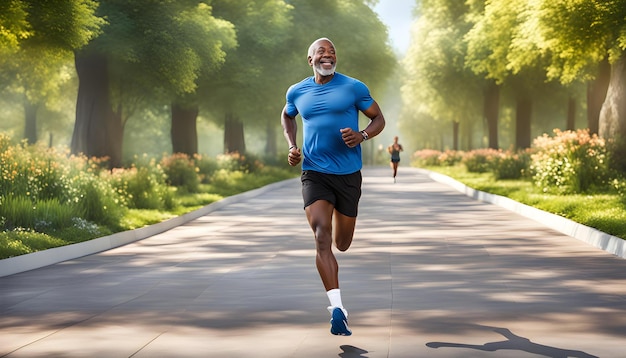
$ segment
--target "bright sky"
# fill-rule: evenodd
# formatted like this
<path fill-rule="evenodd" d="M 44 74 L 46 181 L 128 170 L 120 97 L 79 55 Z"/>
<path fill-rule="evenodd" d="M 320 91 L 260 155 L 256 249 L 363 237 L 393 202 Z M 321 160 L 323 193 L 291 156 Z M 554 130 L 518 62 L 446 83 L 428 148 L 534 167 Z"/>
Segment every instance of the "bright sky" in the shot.
<path fill-rule="evenodd" d="M 373 9 L 378 13 L 381 20 L 388 26 L 391 42 L 395 49 L 402 54 L 404 54 L 408 48 L 410 37 L 410 28 L 412 20 L 412 13 L 416 3 L 416 0 L 379 0 L 378 4 Z"/>

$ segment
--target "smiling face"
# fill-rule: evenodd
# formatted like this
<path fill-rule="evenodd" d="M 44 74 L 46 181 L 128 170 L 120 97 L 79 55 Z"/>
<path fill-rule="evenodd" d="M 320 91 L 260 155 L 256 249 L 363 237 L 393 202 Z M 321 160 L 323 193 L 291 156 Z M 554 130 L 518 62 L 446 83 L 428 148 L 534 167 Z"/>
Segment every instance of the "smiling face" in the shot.
<path fill-rule="evenodd" d="M 310 47 L 309 50 L 308 60 L 309 64 L 313 69 L 317 80 L 318 76 L 325 77 L 334 75 L 337 61 L 334 45 L 330 40 L 324 38 L 316 40 Z"/>

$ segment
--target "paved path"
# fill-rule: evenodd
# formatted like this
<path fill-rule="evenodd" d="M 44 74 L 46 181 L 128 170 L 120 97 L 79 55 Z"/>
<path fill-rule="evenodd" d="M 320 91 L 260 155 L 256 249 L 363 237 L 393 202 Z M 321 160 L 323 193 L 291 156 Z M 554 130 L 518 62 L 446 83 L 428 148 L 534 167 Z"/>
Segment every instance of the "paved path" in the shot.
<path fill-rule="evenodd" d="M 393 185 L 388 167 L 364 170 L 364 191 L 354 244 L 348 252 L 338 254 L 341 287 L 354 336 L 340 338 L 329 334 L 327 299 L 315 270 L 313 238 L 302 213 L 299 180 L 285 181 L 283 186 L 231 205 L 164 233 L 116 249 L 0 279 L 0 357 L 292 357 L 296 358 L 355 357 L 626 357 L 626 261 L 497 206 L 476 201 L 412 169 L 401 167 L 398 182 Z"/>

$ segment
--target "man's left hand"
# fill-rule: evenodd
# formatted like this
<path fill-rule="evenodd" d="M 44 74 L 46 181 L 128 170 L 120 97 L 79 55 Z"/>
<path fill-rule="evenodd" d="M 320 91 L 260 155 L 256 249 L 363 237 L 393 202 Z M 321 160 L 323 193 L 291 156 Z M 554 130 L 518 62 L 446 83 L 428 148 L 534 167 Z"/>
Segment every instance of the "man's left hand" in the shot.
<path fill-rule="evenodd" d="M 344 142 L 347 146 L 351 148 L 355 147 L 364 141 L 363 135 L 358 131 L 351 130 L 353 129 L 351 128 L 344 128 L 340 130 L 342 134 L 342 138 Z"/>

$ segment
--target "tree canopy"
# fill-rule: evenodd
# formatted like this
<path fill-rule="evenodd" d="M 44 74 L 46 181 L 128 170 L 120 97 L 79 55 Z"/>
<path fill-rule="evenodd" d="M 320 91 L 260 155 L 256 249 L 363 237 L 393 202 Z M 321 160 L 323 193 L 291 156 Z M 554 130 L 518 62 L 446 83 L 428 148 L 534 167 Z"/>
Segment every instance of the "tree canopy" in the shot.
<path fill-rule="evenodd" d="M 372 8 L 376 1 L 367 0 L 184 0 L 180 1 L 64 0 L 37 2 L 33 0 L 9 0 L 0 2 L 0 101 L 11 103 L 0 115 L 17 112 L 13 104 L 17 98 L 24 116 L 24 132 L 29 141 L 37 141 L 37 113 L 49 113 L 65 97 L 77 95 L 75 108 L 65 108 L 65 116 L 73 112 L 72 151 L 109 158 L 113 166 L 122 165 L 123 138 L 135 135 L 125 131 L 129 120 L 135 121 L 131 131 L 158 123 L 150 132 L 160 133 L 152 151 L 180 151 L 190 154 L 198 151 L 196 124 L 221 130 L 224 151 L 246 151 L 246 140 L 265 143 L 266 153 L 275 153 L 280 126 L 277 118 L 288 86 L 312 74 L 305 57 L 309 43 L 320 37 L 330 37 L 337 47 L 339 71 L 363 80 L 378 99 L 392 77 L 399 81 L 403 97 L 402 127 L 420 137 L 415 146 L 437 145 L 443 147 L 528 147 L 532 135 L 539 135 L 553 127 L 585 126 L 582 108 L 587 110 L 587 125 L 592 129 L 595 114 L 601 136 L 609 138 L 626 136 L 626 103 L 623 82 L 626 77 L 626 0 L 533 0 L 417 0 L 409 51 L 402 60 L 402 75 L 397 77 L 396 62 L 386 28 Z M 46 114 L 43 123 L 51 121 Z"/>
<path fill-rule="evenodd" d="M 599 71 L 604 60 L 610 61 L 614 68 L 612 79 L 621 83 L 624 76 L 619 74 L 625 46 L 626 3 L 622 1 L 566 0 L 539 0 L 535 1 L 515 0 L 471 0 L 464 2 L 440 0 L 416 1 L 419 11 L 413 27 L 411 50 L 403 62 L 410 76 L 404 85 L 404 105 L 419 103 L 418 108 L 425 113 L 424 119 L 447 117 L 468 127 L 486 119 L 489 127 L 489 137 L 497 135 L 485 109 L 496 93 L 504 95 L 496 111 L 505 115 L 498 120 L 504 122 L 506 131 L 513 134 L 518 147 L 530 147 L 530 136 L 543 134 L 547 122 L 556 127 L 573 126 L 576 121 L 575 108 L 589 108 L 588 117 L 593 116 L 593 98 L 602 93 L 602 83 L 596 83 L 602 75 Z M 620 86 L 615 83 L 602 107 L 605 114 L 600 122 L 605 124 L 602 134 L 608 138 L 620 131 L 626 131 L 626 126 L 614 118 L 624 118 L 623 95 L 619 93 Z M 458 106 L 464 98 L 476 105 L 483 103 L 483 114 L 479 115 Z M 588 85 L 587 96 L 581 95 L 582 85 Z M 551 102 L 563 103 L 557 111 Z M 568 117 L 559 124 L 557 116 Z M 471 91 L 482 86 L 483 91 Z M 509 121 L 515 122 L 515 126 L 508 126 Z M 475 75 L 468 76 L 467 69 Z M 591 127 L 594 120 L 588 118 Z"/>

